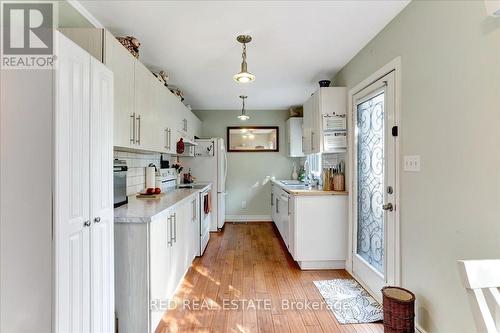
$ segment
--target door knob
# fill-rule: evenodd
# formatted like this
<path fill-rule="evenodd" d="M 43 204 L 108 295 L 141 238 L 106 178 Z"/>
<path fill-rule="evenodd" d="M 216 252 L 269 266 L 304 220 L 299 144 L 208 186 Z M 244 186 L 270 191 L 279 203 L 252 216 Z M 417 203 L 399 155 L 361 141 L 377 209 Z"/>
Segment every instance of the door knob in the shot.
<path fill-rule="evenodd" d="M 96 217 L 95 219 L 94 217 L 94 222 L 97 223 L 98 223 L 102 220 L 101 219 L 100 217 Z"/>
<path fill-rule="evenodd" d="M 92 221 L 88 220 L 84 222 L 84 227 L 90 227 L 91 223 L 91 222 Z"/>
<path fill-rule="evenodd" d="M 393 211 L 393 207 L 392 203 L 386 203 L 388 204 L 384 204 L 382 207 L 383 210 Z"/>

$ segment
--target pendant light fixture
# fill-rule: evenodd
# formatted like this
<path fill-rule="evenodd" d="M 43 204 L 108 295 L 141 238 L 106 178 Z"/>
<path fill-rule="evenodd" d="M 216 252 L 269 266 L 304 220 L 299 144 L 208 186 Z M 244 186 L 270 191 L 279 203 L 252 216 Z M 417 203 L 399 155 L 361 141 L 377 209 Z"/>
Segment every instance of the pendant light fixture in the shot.
<path fill-rule="evenodd" d="M 255 80 L 255 75 L 251 74 L 247 69 L 246 54 L 246 44 L 250 42 L 253 38 L 249 35 L 241 35 L 237 36 L 237 41 L 243 44 L 242 61 L 241 67 L 241 71 L 233 76 L 233 78 L 236 82 L 241 83 L 246 83 L 251 82 Z"/>
<path fill-rule="evenodd" d="M 245 96 L 241 95 L 239 96 L 242 100 L 242 106 L 241 115 L 238 116 L 239 119 L 243 121 L 245 121 L 249 119 L 250 117 L 246 114 L 245 103 L 245 99 L 249 96 Z"/>

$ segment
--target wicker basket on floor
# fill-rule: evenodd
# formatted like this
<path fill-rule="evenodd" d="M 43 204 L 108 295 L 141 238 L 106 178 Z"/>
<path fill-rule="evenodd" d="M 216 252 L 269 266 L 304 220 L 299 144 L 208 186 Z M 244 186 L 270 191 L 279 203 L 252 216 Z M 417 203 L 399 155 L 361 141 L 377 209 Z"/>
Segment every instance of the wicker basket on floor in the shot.
<path fill-rule="evenodd" d="M 415 311 L 414 313 L 415 299 L 415 295 L 411 292 L 403 288 L 387 286 L 382 289 L 383 300 L 384 326 L 384 333 L 415 333 L 414 323 Z"/>

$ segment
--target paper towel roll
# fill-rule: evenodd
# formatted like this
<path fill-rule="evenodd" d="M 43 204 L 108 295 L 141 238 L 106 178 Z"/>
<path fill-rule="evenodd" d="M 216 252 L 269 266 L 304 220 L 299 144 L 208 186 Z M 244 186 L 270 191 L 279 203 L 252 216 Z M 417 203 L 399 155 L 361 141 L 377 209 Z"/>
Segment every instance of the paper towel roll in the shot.
<path fill-rule="evenodd" d="M 155 167 L 146 167 L 145 170 L 145 185 L 146 189 L 149 188 L 155 188 Z"/>

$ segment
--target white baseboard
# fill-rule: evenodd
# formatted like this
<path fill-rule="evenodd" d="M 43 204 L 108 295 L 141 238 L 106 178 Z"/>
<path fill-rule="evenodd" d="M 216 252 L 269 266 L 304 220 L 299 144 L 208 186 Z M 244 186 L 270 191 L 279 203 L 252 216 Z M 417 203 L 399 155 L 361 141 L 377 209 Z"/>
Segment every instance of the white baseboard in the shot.
<path fill-rule="evenodd" d="M 273 218 L 269 215 L 226 215 L 225 219 L 226 223 L 229 222 L 271 222 Z"/>
<path fill-rule="evenodd" d="M 303 270 L 317 270 L 338 269 L 344 269 L 345 267 L 345 261 L 343 260 L 332 260 L 330 261 L 297 261 L 298 264 L 302 271 Z"/>

